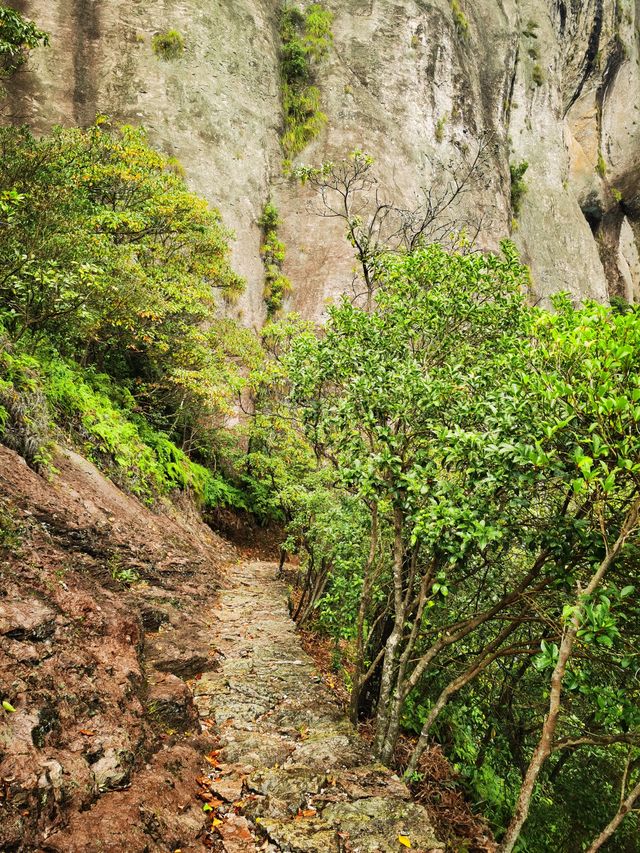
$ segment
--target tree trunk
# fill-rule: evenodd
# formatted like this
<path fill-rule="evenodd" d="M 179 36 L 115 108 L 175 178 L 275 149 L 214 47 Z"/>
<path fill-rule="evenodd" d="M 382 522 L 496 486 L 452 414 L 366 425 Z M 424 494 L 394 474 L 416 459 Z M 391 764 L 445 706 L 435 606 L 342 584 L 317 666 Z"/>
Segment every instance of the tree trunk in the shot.
<path fill-rule="evenodd" d="M 636 800 L 640 797 L 640 780 L 621 804 L 616 814 L 605 828 L 589 847 L 586 853 L 596 853 L 601 847 L 605 843 L 610 839 L 621 823 L 624 818 L 632 809 Z"/>
<path fill-rule="evenodd" d="M 399 661 L 396 689 L 391 703 L 387 735 L 387 739 L 394 749 L 398 738 L 402 711 L 409 692 L 407 674 L 409 662 L 419 638 L 420 628 L 429 590 L 434 580 L 437 568 L 437 563 L 433 561 L 421 580 L 418 596 L 410 607 L 410 600 L 411 588 L 415 579 L 418 550 L 413 548 L 409 585 L 404 601 L 405 613 L 412 613 L 413 624 L 410 633 Z M 415 613 L 412 612 L 415 604 Z"/>
<path fill-rule="evenodd" d="M 394 511 L 394 549 L 393 572 L 394 594 L 394 625 L 386 644 L 377 714 L 377 724 L 374 751 L 375 756 L 384 762 L 389 762 L 393 749 L 388 740 L 388 732 L 392 697 L 397 673 L 397 667 L 405 619 L 405 612 L 403 592 L 403 565 L 404 561 L 403 518 L 401 512 L 397 507 Z"/>
<path fill-rule="evenodd" d="M 612 547 L 607 549 L 606 557 L 601 563 L 584 591 L 580 591 L 576 602 L 571 620 L 564 634 L 560 647 L 557 662 L 552 673 L 548 714 L 543 725 L 541 735 L 526 772 L 512 819 L 499 849 L 499 853 L 512 853 L 523 826 L 527 819 L 533 794 L 537 780 L 544 764 L 553 749 L 553 741 L 561 708 L 562 683 L 582 619 L 586 600 L 598 587 L 637 524 L 640 511 L 640 498 L 636 497 L 626 517 L 616 541 Z"/>
<path fill-rule="evenodd" d="M 363 575 L 363 586 L 359 604 L 356 628 L 356 639 L 355 662 L 350 699 L 350 720 L 357 725 L 361 690 L 364 684 L 365 655 L 366 651 L 365 624 L 370 602 L 374 579 L 374 567 L 378 541 L 378 508 L 375 502 L 371 508 L 371 520 L 370 549 Z"/>

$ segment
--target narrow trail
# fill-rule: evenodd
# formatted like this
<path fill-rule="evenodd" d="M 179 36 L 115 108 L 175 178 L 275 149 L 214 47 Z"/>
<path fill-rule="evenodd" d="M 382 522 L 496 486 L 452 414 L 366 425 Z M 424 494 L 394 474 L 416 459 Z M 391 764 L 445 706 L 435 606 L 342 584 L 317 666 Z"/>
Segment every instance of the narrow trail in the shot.
<path fill-rule="evenodd" d="M 423 853 L 442 850 L 424 808 L 410 801 L 408 789 L 389 770 L 374 762 L 366 746 L 338 708 L 300 644 L 286 605 L 286 587 L 275 578 L 276 565 L 262 562 L 248 562 L 231 567 L 214 614 L 217 634 L 214 639 L 223 659 L 220 670 L 204 674 L 195 687 L 195 700 L 202 717 L 214 718 L 220 739 L 219 766 L 211 773 L 213 794 L 228 803 L 242 801 L 236 815 L 230 809 L 217 826 L 225 853 L 243 853 L 254 850 L 324 853 L 330 851 L 358 853 L 398 852 L 408 848 Z"/>

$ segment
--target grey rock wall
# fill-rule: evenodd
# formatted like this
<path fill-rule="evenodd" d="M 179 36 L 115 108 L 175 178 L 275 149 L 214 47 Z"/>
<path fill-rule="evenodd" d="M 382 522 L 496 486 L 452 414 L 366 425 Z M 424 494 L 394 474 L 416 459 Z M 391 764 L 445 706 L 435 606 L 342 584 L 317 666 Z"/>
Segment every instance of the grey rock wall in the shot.
<path fill-rule="evenodd" d="M 640 299 L 640 36 L 640 0 L 458 0 L 469 24 L 465 35 L 456 25 L 450 0 L 326 0 L 335 15 L 333 48 L 318 80 L 329 121 L 325 131 L 298 159 L 306 164 L 341 158 L 357 147 L 374 155 L 383 193 L 395 202 L 409 204 L 421 188 L 439 177 L 437 162 L 462 157 L 482 140 L 488 141 L 485 171 L 465 198 L 460 217 L 483 223 L 477 240 L 490 249 L 511 233 L 532 270 L 532 298 L 544 298 L 563 288 L 577 297 Z M 339 222 L 317 216 L 309 192 L 282 177 L 278 136 L 281 120 L 278 68 L 277 0 L 22 0 L 20 8 L 52 34 L 52 47 L 34 53 L 29 69 L 12 84 L 11 116 L 44 131 L 54 123 L 90 123 L 97 111 L 147 127 L 153 142 L 182 161 L 191 186 L 219 207 L 236 236 L 233 259 L 249 285 L 239 308 L 246 323 L 259 326 L 264 318 L 258 216 L 271 193 L 282 210 L 288 254 L 286 271 L 295 286 L 288 305 L 309 317 L 321 318 L 326 302 L 351 285 L 353 261 Z M 158 59 L 151 50 L 152 34 L 172 27 L 181 30 L 188 46 L 182 58 L 168 62 Z M 511 212 L 509 164 L 528 161 L 527 191 L 516 223 Z"/>

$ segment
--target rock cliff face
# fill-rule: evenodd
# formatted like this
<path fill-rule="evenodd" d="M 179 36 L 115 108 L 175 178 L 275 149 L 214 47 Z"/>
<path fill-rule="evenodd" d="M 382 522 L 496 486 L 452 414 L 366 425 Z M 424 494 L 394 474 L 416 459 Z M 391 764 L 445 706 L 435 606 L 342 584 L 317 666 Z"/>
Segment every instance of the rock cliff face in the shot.
<path fill-rule="evenodd" d="M 435 163 L 463 157 L 482 141 L 487 145 L 484 171 L 475 178 L 459 215 L 480 223 L 479 244 L 491 248 L 511 233 L 532 270 L 532 293 L 537 299 L 564 288 L 579 297 L 640 299 L 640 0 L 326 0 L 334 15 L 334 46 L 318 77 L 328 126 L 298 159 L 309 164 L 343 157 L 356 147 L 374 155 L 385 197 L 407 205 L 420 188 L 443 178 Z M 279 86 L 278 0 L 22 0 L 14 5 L 51 33 L 51 48 L 35 52 L 29 70 L 12 83 L 11 119 L 28 121 L 40 132 L 55 123 L 91 123 L 97 111 L 147 127 L 154 142 L 181 160 L 191 185 L 219 207 L 235 234 L 235 265 L 249 283 L 241 308 L 246 323 L 258 326 L 264 318 L 258 219 L 267 197 L 274 196 L 284 220 L 282 235 L 288 246 L 287 272 L 294 286 L 288 305 L 313 319 L 321 317 L 327 299 L 349 286 L 352 258 L 338 222 L 316 216 L 309 193 L 282 176 L 279 132 L 282 120 Z M 153 34 L 171 27 L 184 34 L 187 50 L 171 62 L 156 58 L 150 45 Z M 527 187 L 516 222 L 511 207 L 510 166 L 528 162 Z"/>

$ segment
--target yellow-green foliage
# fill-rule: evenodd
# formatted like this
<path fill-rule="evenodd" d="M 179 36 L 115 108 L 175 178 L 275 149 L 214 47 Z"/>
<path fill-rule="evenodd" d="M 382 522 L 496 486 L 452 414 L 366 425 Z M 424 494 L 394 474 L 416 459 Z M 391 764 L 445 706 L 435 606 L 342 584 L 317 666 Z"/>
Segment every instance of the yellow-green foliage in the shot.
<path fill-rule="evenodd" d="M 282 272 L 282 267 L 285 259 L 286 251 L 285 245 L 278 237 L 278 228 L 280 221 L 278 211 L 272 201 L 268 201 L 259 220 L 259 224 L 263 232 L 263 243 L 261 247 L 261 254 L 265 270 L 265 275 L 263 296 L 266 304 L 268 318 L 273 319 L 278 313 L 282 307 L 285 296 L 291 289 L 291 284 L 289 280 Z"/>
<path fill-rule="evenodd" d="M 544 71 L 542 67 L 539 63 L 536 63 L 533 68 L 532 75 L 532 79 L 536 86 L 541 86 L 545 79 L 545 75 Z"/>
<path fill-rule="evenodd" d="M 0 437 L 35 466 L 46 464 L 51 421 L 60 426 L 123 485 L 146 498 L 180 487 L 204 499 L 206 482 L 210 499 L 221 489 L 211 485 L 205 468 L 194 467 L 195 462 L 217 464 L 227 418 L 244 383 L 244 366 L 259 346 L 247 331 L 219 315 L 215 293 L 232 299 L 244 284 L 230 267 L 228 236 L 218 213 L 187 189 L 176 161 L 148 147 L 143 130 L 126 127 L 114 130 L 104 116 L 93 127 L 60 129 L 36 140 L 25 128 L 0 128 L 0 266 L 5 272 L 0 278 Z"/>
<path fill-rule="evenodd" d="M 280 31 L 282 42 L 281 62 L 282 96 L 284 119 L 284 129 L 281 141 L 286 158 L 291 159 L 303 150 L 306 146 L 321 130 L 327 119 L 320 107 L 320 93 L 314 84 L 315 70 L 318 64 L 327 54 L 333 39 L 331 30 L 332 14 L 320 4 L 312 4 L 305 13 L 296 6 L 288 6 L 282 11 Z"/>
<path fill-rule="evenodd" d="M 154 35 L 152 39 L 152 48 L 154 53 L 161 58 L 167 60 L 175 59 L 183 54 L 185 47 L 185 43 L 183 35 L 177 30 L 174 29 Z"/>
<path fill-rule="evenodd" d="M 602 178 L 606 177 L 607 167 L 601 148 L 598 151 L 598 157 L 596 167 L 596 171 L 598 175 Z"/>
<path fill-rule="evenodd" d="M 469 22 L 461 7 L 459 0 L 450 0 L 451 9 L 454 22 L 458 34 L 464 38 L 468 35 L 469 27 Z"/>

